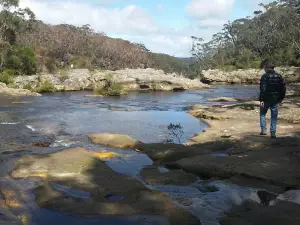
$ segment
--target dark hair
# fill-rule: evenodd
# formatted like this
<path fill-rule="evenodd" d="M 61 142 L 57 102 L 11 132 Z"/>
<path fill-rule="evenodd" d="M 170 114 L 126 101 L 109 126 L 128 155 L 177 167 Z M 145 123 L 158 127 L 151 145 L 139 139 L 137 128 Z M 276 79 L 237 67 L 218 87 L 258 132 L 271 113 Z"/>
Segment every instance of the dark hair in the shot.
<path fill-rule="evenodd" d="M 262 61 L 260 65 L 260 69 L 264 69 L 263 68 L 267 69 L 274 70 L 275 66 L 273 62 L 269 59 L 266 59 Z"/>

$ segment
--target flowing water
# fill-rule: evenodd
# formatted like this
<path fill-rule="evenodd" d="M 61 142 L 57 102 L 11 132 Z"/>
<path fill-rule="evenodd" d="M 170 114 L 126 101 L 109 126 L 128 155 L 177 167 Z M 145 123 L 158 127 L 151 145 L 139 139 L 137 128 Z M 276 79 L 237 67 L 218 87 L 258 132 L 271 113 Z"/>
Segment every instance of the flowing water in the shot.
<path fill-rule="evenodd" d="M 73 92 L 45 94 L 41 97 L 26 97 L 22 98 L 6 97 L 0 97 L 0 152 L 6 153 L 1 155 L 1 186 L 10 186 L 19 193 L 23 192 L 30 197 L 33 184 L 29 185 L 30 181 L 15 181 L 5 177 L 13 165 L 13 161 L 23 155 L 35 152 L 44 153 L 54 152 L 69 147 L 78 146 L 93 150 L 100 147 L 91 144 L 87 138 L 88 134 L 105 132 L 127 134 L 145 143 L 152 143 L 163 142 L 170 138 L 167 127 L 170 123 L 182 125 L 183 135 L 180 141 L 185 142 L 190 137 L 206 128 L 206 124 L 187 114 L 188 107 L 194 104 L 208 104 L 208 99 L 218 97 L 229 97 L 240 98 L 257 96 L 258 90 L 256 86 L 217 86 L 210 89 L 180 92 L 162 92 L 142 93 L 132 92 L 128 96 L 100 98 L 90 97 L 91 92 Z M 253 190 L 230 185 L 222 182 L 216 182 L 211 185 L 218 187 L 219 192 L 203 192 L 201 181 L 192 185 L 183 187 L 177 186 L 152 186 L 145 184 L 148 188 L 166 192 L 175 203 L 185 208 L 201 219 L 202 225 L 218 224 L 219 217 L 234 204 L 236 204 L 246 198 L 253 198 Z M 30 219 L 36 225 L 56 224 L 69 225 L 84 224 L 89 225 L 100 224 L 167 224 L 165 218 L 149 216 L 115 217 L 80 218 L 69 216 L 43 209 L 39 209 L 34 202 L 34 195 L 26 200 L 27 210 L 35 216 Z M 143 167 L 154 163 L 147 156 L 132 149 L 119 149 L 105 148 L 119 154 L 119 157 L 108 160 L 107 165 L 117 172 L 140 179 L 138 174 Z M 53 188 L 72 196 L 78 195 L 88 199 L 89 193 L 84 193 L 79 190 L 72 190 L 55 184 Z M 22 144 L 31 143 L 40 141 L 49 142 L 50 146 L 46 148 L 22 148 Z M 22 152 L 11 152 L 10 142 L 20 143 Z M 163 174 L 169 171 L 164 168 L 158 168 Z M 122 196 L 109 196 L 113 198 L 122 198 Z M 187 201 L 191 204 L 182 204 Z"/>

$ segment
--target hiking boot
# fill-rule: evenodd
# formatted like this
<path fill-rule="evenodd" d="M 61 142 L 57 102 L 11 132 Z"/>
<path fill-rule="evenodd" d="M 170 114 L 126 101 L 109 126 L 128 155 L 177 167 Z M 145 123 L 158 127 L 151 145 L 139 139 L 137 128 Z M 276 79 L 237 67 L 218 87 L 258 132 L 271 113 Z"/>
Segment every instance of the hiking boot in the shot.
<path fill-rule="evenodd" d="M 263 130 L 260 134 L 260 135 L 265 136 L 267 135 L 265 131 L 264 133 Z"/>
<path fill-rule="evenodd" d="M 271 133 L 271 138 L 274 139 L 276 138 L 276 134 L 275 133 Z"/>

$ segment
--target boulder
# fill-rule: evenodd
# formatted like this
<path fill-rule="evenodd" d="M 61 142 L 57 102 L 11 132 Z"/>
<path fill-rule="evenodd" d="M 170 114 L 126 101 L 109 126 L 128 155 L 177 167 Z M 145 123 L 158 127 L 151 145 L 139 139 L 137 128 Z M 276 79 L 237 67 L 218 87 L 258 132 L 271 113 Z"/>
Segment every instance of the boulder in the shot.
<path fill-rule="evenodd" d="M 134 148 L 137 144 L 141 143 L 139 141 L 127 135 L 119 134 L 103 133 L 101 134 L 89 134 L 88 136 L 91 141 L 95 144 L 104 145 L 117 148 Z"/>
<path fill-rule="evenodd" d="M 75 148 L 44 156 L 40 155 L 36 155 L 24 156 L 18 161 L 15 169 L 11 172 L 11 176 L 15 178 L 40 177 L 44 179 L 35 190 L 36 202 L 40 207 L 73 215 L 89 216 L 104 215 L 116 216 L 121 215 L 157 215 L 165 217 L 169 220 L 169 224 L 173 225 L 188 224 L 192 225 L 200 224 L 199 219 L 189 213 L 182 208 L 176 206 L 169 200 L 167 196 L 159 192 L 149 190 L 141 183 L 136 179 L 119 174 L 111 169 L 102 161 L 98 158 L 96 153 L 79 148 Z"/>

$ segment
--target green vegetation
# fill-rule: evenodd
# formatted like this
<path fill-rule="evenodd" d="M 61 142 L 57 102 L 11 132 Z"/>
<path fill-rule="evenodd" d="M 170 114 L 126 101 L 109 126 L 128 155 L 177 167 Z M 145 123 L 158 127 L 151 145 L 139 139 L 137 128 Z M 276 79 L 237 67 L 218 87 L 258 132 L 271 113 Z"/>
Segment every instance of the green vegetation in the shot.
<path fill-rule="evenodd" d="M 0 70 L 5 70 L 9 69 L 14 70 L 15 74 L 26 74 L 24 75 L 35 73 L 36 69 L 35 60 L 35 54 L 33 48 L 19 43 L 18 38 L 21 34 L 28 32 L 32 28 L 31 26 L 35 18 L 35 17 L 31 10 L 27 8 L 23 9 L 19 8 L 19 0 L 0 0 L 0 6 L 3 8 L 0 12 Z"/>
<path fill-rule="evenodd" d="M 12 84 L 14 81 L 14 77 L 13 79 L 15 71 L 7 69 L 6 69 L 0 73 L 0 82 L 5 83 L 7 85 Z"/>
<path fill-rule="evenodd" d="M 51 25 L 35 20 L 35 16 L 29 8 L 23 9 L 19 7 L 19 0 L 1 0 L 0 5 L 3 9 L 0 13 L 0 24 L 5 26 L 0 26 L 0 72 L 4 69 L 13 69 L 16 75 L 30 75 L 38 73 L 47 72 L 53 73 L 65 68 L 70 68 L 71 64 L 76 68 L 86 68 L 91 71 L 98 70 L 114 70 L 128 68 L 152 68 L 161 69 L 169 73 L 173 72 L 186 74 L 189 73 L 189 62 L 164 54 L 151 53 L 142 43 L 132 43 L 126 40 L 110 38 L 105 33 L 94 31 L 88 24 L 80 27 L 66 24 Z M 63 75 L 62 80 L 67 79 Z"/>
<path fill-rule="evenodd" d="M 202 38 L 192 37 L 193 41 L 192 52 L 193 56 L 199 60 L 199 68 L 204 69 L 219 69 L 230 70 L 250 68 L 259 68 L 262 60 L 266 58 L 270 58 L 279 66 L 300 66 L 300 0 L 278 0 L 268 4 L 260 4 L 261 10 L 254 12 L 254 16 L 235 20 L 224 25 L 222 31 L 214 35 L 211 41 L 205 43 Z"/>
<path fill-rule="evenodd" d="M 45 80 L 47 81 L 42 81 L 40 84 L 39 89 L 38 87 L 36 91 L 40 93 L 45 92 L 53 92 L 55 91 L 55 87 L 54 84 L 49 81 Z"/>
<path fill-rule="evenodd" d="M 222 31 L 214 35 L 211 41 L 205 43 L 202 38 L 192 37 L 193 43 L 191 51 L 193 58 L 178 58 L 165 54 L 152 53 L 141 43 L 133 43 L 121 39 L 108 37 L 105 33 L 94 31 L 89 25 L 77 26 L 65 24 L 51 25 L 35 20 L 35 16 L 29 8 L 23 9 L 19 7 L 19 0 L 1 0 L 0 23 L 0 73 L 7 69 L 15 71 L 12 75 L 29 75 L 44 72 L 52 73 L 62 69 L 70 68 L 71 64 L 76 68 L 87 68 L 92 71 L 95 69 L 100 70 L 114 70 L 128 68 L 152 68 L 161 69 L 168 73 L 175 73 L 182 74 L 192 79 L 201 79 L 201 71 L 205 69 L 221 69 L 227 71 L 248 68 L 258 68 L 262 59 L 267 58 L 273 59 L 277 65 L 286 66 L 300 66 L 300 0 L 278 0 L 266 5 L 260 4 L 262 10 L 254 12 L 254 16 L 235 20 L 224 25 Z M 10 83 L 12 79 L 5 73 L 0 76 L 5 82 Z M 65 80 L 68 76 L 62 75 L 61 80 Z"/>
<path fill-rule="evenodd" d="M 94 92 L 96 95 L 109 96 L 118 96 L 127 94 L 127 93 L 126 89 L 125 91 L 122 85 L 113 83 L 109 86 L 102 88 L 96 88 L 94 91 Z"/>

